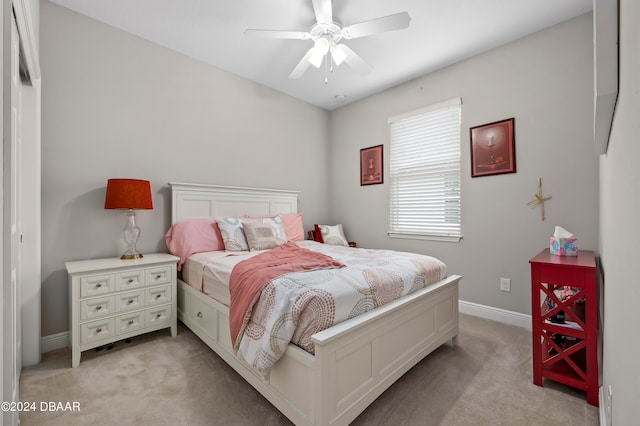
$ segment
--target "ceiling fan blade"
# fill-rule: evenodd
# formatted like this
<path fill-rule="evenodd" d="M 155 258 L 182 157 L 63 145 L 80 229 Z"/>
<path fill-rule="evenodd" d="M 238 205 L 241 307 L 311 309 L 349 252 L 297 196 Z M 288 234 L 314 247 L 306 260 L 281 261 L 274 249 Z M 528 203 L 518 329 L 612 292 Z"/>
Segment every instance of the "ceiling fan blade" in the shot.
<path fill-rule="evenodd" d="M 307 52 L 301 60 L 296 66 L 289 76 L 289 78 L 293 79 L 297 79 L 301 77 L 306 71 L 311 64 L 309 59 L 313 54 L 315 50 L 315 47 L 313 47 L 307 51 Z"/>
<path fill-rule="evenodd" d="M 332 6 L 331 0 L 313 0 L 313 6 L 316 19 L 318 23 L 333 23 Z"/>
<path fill-rule="evenodd" d="M 375 34 L 383 32 L 404 29 L 409 26 L 411 19 L 407 12 L 404 12 L 396 14 L 390 15 L 359 23 L 342 28 L 342 36 L 346 39 L 351 39 Z"/>
<path fill-rule="evenodd" d="M 311 38 L 311 34 L 307 32 L 295 31 L 268 30 L 256 29 L 246 29 L 244 32 L 245 35 L 261 37 L 269 38 L 284 39 L 288 39 L 307 40 Z"/>
<path fill-rule="evenodd" d="M 371 70 L 371 66 L 365 62 L 362 58 L 346 45 L 340 43 L 340 50 L 346 54 L 344 60 L 349 66 L 357 71 L 362 75 L 368 74 Z"/>

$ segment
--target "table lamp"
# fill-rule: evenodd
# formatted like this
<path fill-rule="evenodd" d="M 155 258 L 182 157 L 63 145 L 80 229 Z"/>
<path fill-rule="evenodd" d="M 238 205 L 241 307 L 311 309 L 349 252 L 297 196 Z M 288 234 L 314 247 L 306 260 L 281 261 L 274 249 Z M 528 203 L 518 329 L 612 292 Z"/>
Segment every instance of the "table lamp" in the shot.
<path fill-rule="evenodd" d="M 140 233 L 140 229 L 135 222 L 135 209 L 153 209 L 150 186 L 150 182 L 146 180 L 132 179 L 109 179 L 107 184 L 104 209 L 128 209 L 128 221 L 127 225 L 123 230 L 123 238 L 128 245 L 128 249 L 121 257 L 121 259 L 139 259 L 143 257 L 141 253 L 137 251 L 136 246 Z"/>

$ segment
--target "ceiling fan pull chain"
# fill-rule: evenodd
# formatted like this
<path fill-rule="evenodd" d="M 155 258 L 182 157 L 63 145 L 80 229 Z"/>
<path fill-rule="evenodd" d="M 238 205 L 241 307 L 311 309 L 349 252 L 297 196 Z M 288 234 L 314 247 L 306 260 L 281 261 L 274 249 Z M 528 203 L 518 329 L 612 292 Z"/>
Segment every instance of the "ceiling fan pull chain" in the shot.
<path fill-rule="evenodd" d="M 330 52 L 327 54 L 325 58 L 325 76 L 324 83 L 327 84 L 328 84 L 328 80 L 329 64 L 330 60 L 331 62 Z"/>

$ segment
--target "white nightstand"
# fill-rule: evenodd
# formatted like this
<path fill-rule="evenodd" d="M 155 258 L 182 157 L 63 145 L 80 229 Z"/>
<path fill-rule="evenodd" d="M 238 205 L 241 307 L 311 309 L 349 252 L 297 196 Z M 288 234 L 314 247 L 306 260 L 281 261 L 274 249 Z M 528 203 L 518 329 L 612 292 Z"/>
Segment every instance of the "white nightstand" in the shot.
<path fill-rule="evenodd" d="M 136 260 L 124 260 L 113 258 L 66 262 L 66 268 L 69 275 L 70 315 L 72 350 L 72 367 L 78 367 L 80 360 L 81 352 L 116 341 L 152 331 L 170 327 L 172 337 L 177 336 L 177 273 L 176 264 L 179 258 L 169 254 L 145 254 L 143 258 Z"/>

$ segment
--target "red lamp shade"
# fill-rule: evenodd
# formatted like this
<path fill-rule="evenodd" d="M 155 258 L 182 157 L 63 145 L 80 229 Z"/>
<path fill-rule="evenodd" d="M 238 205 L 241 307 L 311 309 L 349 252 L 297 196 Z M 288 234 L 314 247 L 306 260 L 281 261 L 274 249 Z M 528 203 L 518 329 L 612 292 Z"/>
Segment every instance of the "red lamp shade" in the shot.
<path fill-rule="evenodd" d="M 104 209 L 153 209 L 150 186 L 150 182 L 146 180 L 130 179 L 109 179 L 107 184 Z"/>

